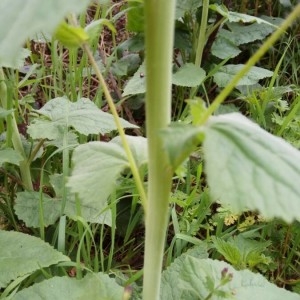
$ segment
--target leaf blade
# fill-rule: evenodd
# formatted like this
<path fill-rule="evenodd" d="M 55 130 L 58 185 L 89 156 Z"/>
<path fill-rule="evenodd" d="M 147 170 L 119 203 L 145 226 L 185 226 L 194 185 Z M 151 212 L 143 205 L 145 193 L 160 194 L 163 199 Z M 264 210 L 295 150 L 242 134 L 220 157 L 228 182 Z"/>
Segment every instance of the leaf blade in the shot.
<path fill-rule="evenodd" d="M 211 118 L 204 129 L 205 135 L 203 146 L 208 183 L 214 197 L 232 208 L 233 211 L 254 210 L 259 210 L 265 217 L 269 218 L 278 217 L 290 222 L 294 219 L 300 218 L 299 203 L 300 188 L 297 180 L 300 174 L 300 165 L 294 163 L 300 160 L 300 152 L 294 148 L 283 140 L 268 133 L 242 115 L 232 113 Z"/>

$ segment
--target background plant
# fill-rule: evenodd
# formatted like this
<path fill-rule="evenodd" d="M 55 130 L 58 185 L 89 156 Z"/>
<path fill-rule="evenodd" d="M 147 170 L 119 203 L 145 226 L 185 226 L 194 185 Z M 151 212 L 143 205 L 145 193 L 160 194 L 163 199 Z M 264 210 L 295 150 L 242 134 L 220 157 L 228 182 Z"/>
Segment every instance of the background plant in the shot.
<path fill-rule="evenodd" d="M 28 131 L 32 139 L 28 155 L 29 159 L 25 159 L 25 166 L 33 165 L 35 160 L 40 171 L 35 175 L 32 168 L 30 176 L 38 180 L 37 185 L 38 192 L 18 192 L 17 197 L 16 211 L 19 217 L 24 220 L 29 227 L 39 227 L 39 234 L 44 239 L 50 240 L 52 244 L 57 246 L 60 251 L 65 251 L 65 232 L 68 234 L 70 241 L 68 249 L 68 254 L 76 260 L 75 269 L 75 274 L 80 279 L 88 269 L 97 272 L 100 270 L 111 270 L 113 258 L 115 254 L 115 239 L 118 231 L 116 228 L 116 218 L 119 213 L 118 202 L 125 198 L 126 200 L 126 193 L 133 194 L 134 199 L 132 208 L 130 209 L 133 219 L 129 220 L 129 224 L 137 224 L 139 219 L 140 214 L 136 214 L 136 220 L 134 214 L 138 199 L 134 194 L 138 191 L 143 192 L 143 188 L 141 185 L 136 187 L 123 189 L 123 186 L 130 182 L 130 174 L 125 170 L 130 166 L 135 170 L 134 164 L 136 163 L 140 170 L 134 174 L 136 179 L 142 178 L 146 175 L 144 165 L 147 160 L 145 139 L 141 138 L 127 138 L 129 141 L 129 147 L 125 145 L 125 152 L 121 146 L 121 142 L 120 138 L 114 139 L 108 143 L 98 143 L 94 142 L 85 144 L 86 140 L 99 140 L 98 132 L 104 133 L 102 126 L 108 131 L 115 128 L 112 122 L 112 118 L 107 115 L 102 114 L 93 118 L 93 113 L 97 111 L 96 107 L 88 100 L 82 98 L 81 91 L 77 95 L 76 86 L 72 81 L 68 95 L 71 101 L 61 98 L 57 98 L 50 100 L 43 108 L 37 111 L 39 118 L 35 117 L 35 121 L 30 120 L 30 125 Z M 279 143 L 279 140 L 273 139 L 245 120 L 239 117 L 230 115 L 217 118 L 210 118 L 204 127 L 178 127 L 165 132 L 164 146 L 167 150 L 165 159 L 163 162 L 169 170 L 170 177 L 176 169 L 179 176 L 174 182 L 181 188 L 186 184 L 186 198 L 189 199 L 185 205 L 187 213 L 183 215 L 183 221 L 186 216 L 193 225 L 193 220 L 198 221 L 197 228 L 201 228 L 201 221 L 208 219 L 210 215 L 208 210 L 210 199 L 205 203 L 207 196 L 203 193 L 200 180 L 205 183 L 201 177 L 202 169 L 198 168 L 195 177 L 195 188 L 191 189 L 188 183 L 193 181 L 193 177 L 192 170 L 189 166 L 182 169 L 181 174 L 177 168 L 189 153 L 194 150 L 193 143 L 197 144 L 203 140 L 202 129 L 206 134 L 206 138 L 204 141 L 204 154 L 207 160 L 216 160 L 211 158 L 207 158 L 207 151 L 215 144 L 216 138 L 224 142 L 227 148 L 232 146 L 219 130 L 219 128 L 223 128 L 223 132 L 235 134 L 234 140 L 238 140 L 239 135 L 241 131 L 236 125 L 243 124 L 244 133 L 256 132 L 261 138 L 261 142 L 266 137 L 281 149 L 285 149 L 291 155 L 297 157 L 297 154 L 290 148 Z M 174 286 L 178 286 L 179 290 L 174 290 L 173 297 L 194 297 L 199 294 L 205 298 L 209 298 L 218 295 L 222 297 L 227 297 L 231 294 L 230 286 L 231 278 L 234 271 L 225 271 L 223 264 L 213 266 L 215 273 L 205 273 L 204 277 L 197 273 L 200 280 L 205 285 L 199 290 L 195 290 L 187 283 L 195 279 L 195 275 L 188 275 L 193 268 L 199 269 L 198 263 L 201 263 L 202 271 L 213 264 L 209 261 L 199 259 L 207 259 L 207 252 L 205 247 L 197 237 L 190 235 L 195 235 L 195 230 L 189 231 L 184 236 L 180 232 L 183 228 L 176 225 L 177 220 L 176 209 L 172 211 L 172 220 L 174 224 L 174 228 L 177 232 L 175 241 L 176 245 L 176 256 L 181 254 L 185 249 L 189 242 L 198 245 L 194 254 L 190 253 L 186 259 L 182 256 L 184 266 L 189 266 L 184 269 L 183 277 L 178 277 L 171 267 L 163 277 L 163 293 L 168 290 L 168 286 L 175 276 L 178 281 Z M 191 122 L 195 125 L 204 123 L 219 103 L 223 101 L 225 96 L 229 93 L 233 86 L 224 90 L 226 91 L 217 98 L 217 104 L 212 105 L 206 112 L 200 101 L 190 101 L 191 110 L 191 114 L 185 113 L 184 118 L 185 123 Z M 180 86 L 189 72 L 196 74 L 197 82 L 192 86 L 191 94 L 197 93 L 198 88 L 195 88 L 200 84 L 199 77 L 202 81 L 205 75 L 205 71 L 187 63 L 179 73 L 173 76 L 173 80 Z M 75 46 L 85 42 L 87 32 L 91 33 L 87 28 L 85 32 L 81 28 L 68 27 L 65 35 L 60 36 L 61 42 L 66 43 L 65 39 L 72 39 L 67 41 L 68 46 Z M 80 69 L 76 69 L 76 63 L 78 59 L 86 60 L 78 50 L 74 49 L 70 51 L 70 67 L 66 74 L 70 79 L 78 78 L 78 83 L 81 83 Z M 17 166 L 22 158 L 14 151 L 9 150 L 9 152 L 4 152 L 4 162 L 12 162 Z M 197 207 L 198 211 L 197 215 L 189 215 L 188 210 L 192 208 L 194 201 L 191 191 L 196 195 L 200 192 L 201 196 L 200 207 Z M 69 155 L 76 146 L 73 157 L 75 165 L 74 170 L 67 186 L 64 184 L 70 172 L 69 159 Z M 277 215 L 287 220 L 296 215 L 291 215 L 286 206 L 282 213 L 278 213 L 275 208 L 267 213 Z M 138 273 L 129 279 L 120 275 L 116 275 L 124 284 L 124 281 L 128 283 L 137 280 L 142 274 Z M 225 8 L 214 5 L 213 9 L 219 11 L 224 18 L 230 18 L 233 14 L 228 13 Z M 101 75 L 96 67 L 97 76 L 102 84 L 104 93 L 109 101 L 113 110 L 112 102 L 103 82 Z M 11 200 L 17 192 L 12 189 L 13 193 L 6 198 L 6 203 L 8 203 L 8 211 L 13 219 Z M 10 293 L 22 278 L 18 278 L 5 290 L 4 297 Z M 170 99 L 170 76 L 163 76 L 164 80 L 169 78 L 169 83 L 165 85 L 165 96 Z M 149 297 L 152 299 L 151 293 L 155 294 L 158 298 L 158 288 L 149 290 L 144 289 L 145 297 Z M 57 77 L 61 85 L 63 91 L 66 87 L 62 82 L 61 70 L 64 73 L 64 68 L 58 67 Z M 155 284 L 158 287 L 159 283 L 160 269 L 158 265 L 154 270 Z M 222 221 L 217 223 L 216 234 L 226 236 L 226 230 L 223 233 Z M 104 176 L 99 177 L 100 173 L 96 163 L 101 161 L 102 169 L 107 171 Z M 4 91 L 4 95 L 8 95 L 9 100 L 14 99 L 14 88 L 8 90 L 9 92 Z M 283 167 L 289 174 L 289 166 L 283 164 L 289 164 L 289 159 L 282 157 Z M 44 288 L 36 284 L 33 289 L 24 290 L 24 293 L 29 293 Z M 255 140 L 253 145 L 254 153 L 264 151 L 263 147 L 259 148 Z M 162 83 L 157 79 L 157 76 L 149 76 L 149 71 L 146 71 L 146 78 L 152 80 L 157 80 L 157 85 Z M 51 228 L 45 230 L 45 225 L 51 225 L 59 218 L 60 220 L 59 225 Z M 170 102 L 166 111 L 169 117 L 162 120 L 164 127 L 170 117 Z M 102 123 L 97 127 L 97 118 L 106 119 L 109 125 Z M 58 163 L 61 159 L 64 163 L 58 167 L 52 167 L 55 158 Z M 208 239 L 212 231 L 206 224 L 206 236 Z M 195 28 L 195 32 L 205 31 L 206 23 L 199 29 Z M 12 113 L 10 110 L 3 111 L 3 117 L 8 116 Z M 144 80 L 140 69 L 135 77 Z M 166 209 L 168 207 L 169 195 L 164 197 Z M 235 281 L 240 275 L 234 273 L 232 285 L 235 285 Z M 135 158 L 135 163 L 131 160 L 129 148 L 130 148 Z M 96 64 L 90 52 L 87 53 L 95 67 Z M 219 64 L 210 75 L 221 70 Z M 44 149 L 45 156 L 39 157 L 38 152 Z M 145 280 L 145 287 L 149 281 L 152 287 L 154 286 L 150 275 L 150 281 Z M 89 280 L 84 277 L 84 281 L 81 282 L 85 291 L 84 282 L 88 284 Z M 254 206 L 249 208 L 259 208 L 263 210 L 254 200 Z M 151 222 L 154 218 L 150 218 L 148 225 L 146 221 L 147 228 L 151 227 Z M 106 183 L 114 182 L 117 177 L 118 182 L 112 186 Z M 107 254 L 105 245 L 109 245 L 108 258 L 105 258 Z M 182 144 L 178 143 L 178 136 L 183 137 Z M 266 191 L 259 186 L 258 191 L 262 194 Z M 28 281 L 28 285 L 35 281 L 34 276 Z M 123 126 L 135 127 L 124 121 Z M 179 262 L 173 265 L 175 269 L 181 266 Z M 283 185 L 278 184 L 277 188 L 283 191 Z M 124 137 L 119 125 L 122 140 L 124 145 Z M 170 66 L 164 70 L 170 75 Z M 205 8 L 208 9 L 207 2 L 203 6 L 205 16 Z M 154 140 L 160 137 L 155 131 Z M 160 112 L 162 104 L 160 102 L 157 109 Z M 164 240 L 164 235 L 161 235 L 160 245 Z M 61 55 L 67 52 L 61 47 Z M 160 265 L 162 257 L 158 257 L 157 261 Z M 150 43 L 149 47 L 155 46 L 158 43 Z M 237 147 L 237 153 L 240 155 L 241 148 Z M 105 223 L 111 226 L 111 231 L 106 227 Z M 187 175 L 183 175 L 182 170 L 186 169 Z M 267 284 L 270 293 L 274 290 Z M 5 88 L 9 87 L 8 81 L 5 79 L 6 84 Z M 233 193 L 231 198 L 236 199 L 236 194 Z M 148 260 L 153 263 L 157 257 Z M 84 269 L 81 264 L 83 258 L 85 266 Z M 198 260 L 191 259 L 191 256 L 196 256 Z M 263 165 L 268 169 L 268 161 Z M 238 18 L 247 18 L 242 15 L 238 15 Z M 200 43 L 201 48 L 195 48 L 202 50 L 204 45 Z M 84 188 L 93 185 L 94 189 Z M 100 190 L 103 198 L 99 200 Z M 157 213 L 156 209 L 151 209 L 151 212 Z M 227 234 L 231 234 L 235 231 L 229 230 Z M 80 112 L 84 111 L 87 114 L 83 116 Z M 156 71 L 161 71 L 157 63 L 157 67 Z M 77 192 L 79 196 L 74 196 L 73 192 Z M 143 206 L 146 211 L 146 219 L 147 217 L 147 207 Z M 78 141 L 84 145 L 77 146 Z M 38 213 L 32 214 L 34 208 Z M 75 18 L 70 17 L 72 24 Z M 292 197 L 292 205 L 296 204 Z M 287 249 L 283 249 L 283 253 L 287 253 Z M 259 278 L 259 282 L 263 282 L 260 277 L 252 277 Z M 168 53 L 173 49 L 169 46 Z M 18 136 L 17 129 L 13 132 Z M 236 83 L 240 77 L 235 77 Z M 157 124 L 152 128 L 157 130 Z M 129 164 L 126 156 L 129 154 Z M 213 179 L 219 177 L 210 175 Z M 38 233 L 33 228 L 32 233 Z M 115 297 L 120 299 L 120 293 Z M 89 295 L 89 297 L 98 297 L 95 295 Z M 104 296 L 105 290 L 100 291 Z M 162 225 L 159 230 L 164 231 Z M 293 256 L 289 256 L 289 260 L 293 259 Z M 22 190 L 22 187 L 17 187 L 18 190 Z M 80 292 L 74 289 L 75 294 Z M 166 189 L 166 193 L 168 193 L 170 188 Z M 245 193 L 243 189 L 238 192 Z M 87 221 L 95 224 L 89 225 Z M 188 134 L 186 136 L 181 133 L 183 132 Z M 272 153 L 267 149 L 272 158 Z M 98 214 L 103 209 L 103 214 Z M 17 297 L 22 297 L 22 292 Z M 115 113 L 114 112 L 115 119 L 118 120 Z M 9 138 L 5 142 L 10 143 Z M 159 167 L 165 167 L 161 163 Z M 5 178 L 14 179 L 11 176 Z M 297 245 L 297 239 L 293 245 Z M 220 276 L 220 282 L 218 282 L 218 276 Z M 273 293 L 279 293 L 275 289 Z M 16 122 L 11 124 L 15 127 Z M 209 183 L 213 184 L 208 177 Z M 67 113 L 58 114 L 63 111 Z M 31 182 L 36 180 L 34 179 L 28 181 Z M 154 188 L 155 192 L 160 191 Z M 52 49 L 55 53 L 57 49 Z M 170 64 L 170 54 L 168 63 Z M 161 171 L 159 175 L 164 175 Z M 92 200 L 97 197 L 97 201 Z M 68 220 L 64 214 L 70 218 Z M 212 225 L 216 221 L 212 220 Z M 95 280 L 105 280 L 99 278 Z M 213 192 L 218 190 L 216 187 Z M 269 235 L 265 234 L 266 239 Z M 148 267 L 151 271 L 152 266 Z M 164 10 L 161 13 L 163 17 Z M 171 182 L 171 176 L 168 181 Z M 139 84 L 140 80 L 135 83 Z M 129 83 L 126 88 L 130 87 Z M 94 122 L 92 127 L 91 121 Z M 219 156 L 216 151 L 215 155 Z M 246 264 L 250 261 L 247 259 Z M 97 25 L 101 25 L 98 21 Z M 295 113 L 293 111 L 292 118 Z M 43 129 L 47 127 L 47 131 Z M 102 162 L 106 161 L 106 165 Z M 249 163 L 245 168 L 249 167 Z M 122 172 L 122 176 L 118 175 Z M 85 173 L 86 177 L 82 177 Z M 47 210 L 47 214 L 43 213 Z M 18 226 L 15 221 L 16 228 Z M 150 274 L 145 270 L 146 274 Z M 29 214 L 26 214 L 26 209 Z M 173 10 L 166 10 L 170 12 Z M 172 258 L 168 260 L 171 262 Z M 173 23 L 166 19 L 168 22 Z M 159 93 L 164 91 L 160 90 Z M 106 198 L 110 195 L 109 199 Z M 196 152 L 192 154 L 194 156 Z"/>

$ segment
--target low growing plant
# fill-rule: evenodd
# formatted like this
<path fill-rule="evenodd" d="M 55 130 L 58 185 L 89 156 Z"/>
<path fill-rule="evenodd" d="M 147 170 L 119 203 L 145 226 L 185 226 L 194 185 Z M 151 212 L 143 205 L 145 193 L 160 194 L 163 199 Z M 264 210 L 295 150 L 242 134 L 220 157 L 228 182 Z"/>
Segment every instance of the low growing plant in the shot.
<path fill-rule="evenodd" d="M 101 112 L 93 102 L 81 97 L 72 101 L 64 97 L 54 98 L 36 112 L 37 116 L 27 129 L 33 144 L 28 154 L 18 131 L 13 102 L 4 72 L 1 73 L 1 118 L 6 120 L 6 131 L 5 148 L 1 150 L 1 164 L 10 163 L 19 166 L 24 190 L 17 193 L 15 208 L 17 215 L 30 227 L 39 228 L 41 239 L 14 232 L 0 231 L 0 240 L 3 245 L 0 251 L 0 268 L 5 271 L 0 274 L 0 288 L 4 289 L 1 299 L 71 299 L 75 298 L 98 299 L 130 299 L 130 292 L 118 285 L 114 279 L 100 272 L 94 273 L 81 263 L 79 254 L 89 256 L 94 248 L 97 253 L 97 245 L 88 223 L 112 226 L 112 232 L 115 232 L 117 182 L 127 170 L 131 170 L 145 215 L 145 245 L 142 299 L 248 299 L 254 294 L 260 299 L 300 299 L 299 295 L 277 287 L 258 274 L 245 270 L 238 271 L 225 262 L 209 259 L 207 245 L 199 240 L 196 247 L 181 255 L 162 273 L 164 249 L 169 213 L 170 194 L 173 175 L 195 149 L 201 144 L 203 148 L 205 170 L 211 198 L 231 207 L 232 211 L 257 210 L 267 218 L 279 217 L 288 223 L 300 218 L 299 207 L 300 189 L 297 180 L 300 173 L 300 166 L 295 163 L 300 159 L 299 151 L 281 139 L 270 134 L 239 113 L 212 116 L 223 101 L 239 83 L 249 80 L 248 72 L 258 71 L 252 68 L 266 52 L 300 14 L 299 4 L 287 18 L 243 66 L 227 66 L 233 73 L 229 80 L 218 85 L 224 88 L 210 106 L 206 107 L 201 99 L 194 98 L 189 101 L 191 117 L 191 124 L 170 124 L 171 119 L 172 65 L 175 1 L 145 1 L 145 38 L 146 122 L 147 138 L 125 135 L 124 129 L 137 127 L 119 118 L 112 98 L 89 45 L 89 41 L 100 32 L 79 26 L 74 15 L 68 15 L 69 24 L 60 22 L 69 12 L 79 13 L 85 9 L 90 1 L 45 1 L 44 6 L 34 0 L 25 3 L 24 14 L 18 15 L 23 3 L 16 1 L 17 10 L 8 0 L 2 0 L 0 10 L 3 14 L 2 25 L 11 25 L 12 30 L 7 31 L 0 25 L 0 63 L 2 67 L 16 68 L 20 59 L 27 55 L 21 47 L 23 42 L 33 33 L 46 30 L 53 34 L 53 41 L 57 39 L 69 48 L 82 48 L 94 69 L 112 114 Z M 35 192 L 30 167 L 42 146 L 56 148 L 50 156 L 62 153 L 62 172 L 51 174 L 49 179 L 54 195 L 43 194 L 42 185 L 46 176 L 43 169 L 40 174 L 41 186 Z M 214 238 L 216 249 L 240 269 L 260 263 L 266 264 L 268 259 L 257 253 L 263 244 L 252 242 L 250 249 L 244 249 L 242 244 L 236 240 L 224 241 Z M 233 12 L 204 0 L 202 17 L 205 22 L 201 24 L 197 55 L 204 50 L 206 20 L 205 13 L 209 8 L 219 12 L 226 20 L 232 18 L 239 21 L 261 22 L 260 19 Z M 18 291 L 23 280 L 38 270 L 50 277 L 59 273 L 50 269 L 49 274 L 42 269 L 52 265 L 60 269 L 71 266 L 75 267 L 77 279 L 56 276 Z M 74 264 L 65 254 L 66 216 L 77 222 L 80 239 Z M 110 132 L 117 129 L 120 135 L 109 142 L 95 141 L 77 145 L 77 137 Z M 58 252 L 45 243 L 45 227 L 59 220 L 57 229 Z M 203 74 L 199 63 L 188 66 L 201 78 Z M 71 150 L 73 168 L 70 174 L 69 161 Z M 236 255 L 230 257 L 226 248 L 230 247 Z M 33 259 L 23 261 L 24 254 Z M 143 181 L 147 175 L 147 184 Z"/>

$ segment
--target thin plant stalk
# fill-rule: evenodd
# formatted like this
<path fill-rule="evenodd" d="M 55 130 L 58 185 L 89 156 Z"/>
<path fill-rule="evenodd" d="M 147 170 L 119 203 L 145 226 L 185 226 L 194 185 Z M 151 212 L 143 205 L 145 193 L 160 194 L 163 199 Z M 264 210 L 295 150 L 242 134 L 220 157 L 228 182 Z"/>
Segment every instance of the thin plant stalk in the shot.
<path fill-rule="evenodd" d="M 146 211 L 146 207 L 147 197 L 144 187 L 143 182 L 140 176 L 138 168 L 136 164 L 132 153 L 129 146 L 128 142 L 127 142 L 125 133 L 120 121 L 117 111 L 110 93 L 105 81 L 91 51 L 89 46 L 86 43 L 81 46 L 86 53 L 96 74 L 96 75 L 99 80 L 111 112 L 112 114 L 123 145 L 129 164 L 139 192 L 142 204 Z"/>
<path fill-rule="evenodd" d="M 18 129 L 16 119 L 13 113 L 7 117 L 7 125 L 11 131 L 11 138 L 12 144 L 14 148 L 24 159 L 21 161 L 19 166 L 23 185 L 26 190 L 32 191 L 33 189 L 32 180 L 30 170 L 30 164 L 26 156 L 25 152 Z M 5 76 L 2 68 L 0 68 L 0 92 L 1 104 L 4 109 L 9 109 L 7 87 L 5 83 Z"/>
<path fill-rule="evenodd" d="M 175 0 L 161 1 L 145 0 L 145 31 L 146 53 L 146 84 L 147 88 L 146 99 L 146 120 L 149 162 L 148 167 L 148 199 L 145 220 L 145 248 L 144 273 L 143 300 L 152 300 L 159 299 L 159 295 L 163 257 L 167 225 L 169 213 L 169 198 L 172 179 L 172 169 L 169 167 L 167 157 L 162 145 L 162 141 L 160 137 L 160 132 L 169 125 L 171 118 L 171 86 L 174 24 L 175 14 Z"/>
<path fill-rule="evenodd" d="M 201 21 L 197 42 L 197 46 L 196 50 L 195 63 L 196 66 L 201 67 L 202 61 L 203 51 L 206 44 L 207 38 L 207 24 L 208 18 L 209 4 L 209 0 L 203 0 L 202 11 Z M 193 99 L 197 92 L 198 88 L 199 87 L 194 87 L 193 89 L 192 87 L 190 94 L 190 98 Z"/>
<path fill-rule="evenodd" d="M 300 5 L 299 3 L 287 18 L 281 25 L 263 44 L 248 61 L 238 73 L 234 76 L 230 82 L 221 92 L 215 99 L 204 114 L 201 123 L 204 124 L 207 120 L 226 98 L 231 92 L 235 87 L 243 76 L 247 74 L 250 70 L 263 56 L 274 44 L 288 28 L 300 15 Z"/>
<path fill-rule="evenodd" d="M 202 62 L 202 58 L 203 52 L 206 42 L 207 37 L 206 34 L 207 24 L 208 16 L 209 4 L 209 0 L 203 0 L 202 11 L 201 23 L 200 25 L 198 41 L 197 45 L 195 61 L 195 65 L 201 67 Z"/>

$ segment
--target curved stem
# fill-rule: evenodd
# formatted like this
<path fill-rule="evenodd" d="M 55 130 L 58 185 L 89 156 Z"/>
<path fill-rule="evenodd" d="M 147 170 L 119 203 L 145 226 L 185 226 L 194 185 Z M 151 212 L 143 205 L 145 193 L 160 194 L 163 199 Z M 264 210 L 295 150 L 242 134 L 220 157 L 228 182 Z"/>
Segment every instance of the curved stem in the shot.
<path fill-rule="evenodd" d="M 281 25 L 263 44 L 256 52 L 248 61 L 240 71 L 233 77 L 231 81 L 221 92 L 215 99 L 205 112 L 201 121 L 201 124 L 204 124 L 207 120 L 226 98 L 231 92 L 235 87 L 243 76 L 247 74 L 250 70 L 262 57 L 270 48 L 280 37 L 292 23 L 295 20 L 300 16 L 300 4 L 298 4 L 293 11 L 288 17 Z"/>
<path fill-rule="evenodd" d="M 125 133 L 120 121 L 115 105 L 109 91 L 105 81 L 90 49 L 87 44 L 83 44 L 82 48 L 84 49 L 99 80 L 113 117 L 122 142 L 123 147 L 126 153 L 130 166 L 133 175 L 140 195 L 142 204 L 146 212 L 146 206 L 147 198 L 142 179 L 141 179 L 138 168 L 135 161 L 129 146 L 128 142 L 127 142 Z"/>

